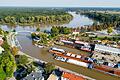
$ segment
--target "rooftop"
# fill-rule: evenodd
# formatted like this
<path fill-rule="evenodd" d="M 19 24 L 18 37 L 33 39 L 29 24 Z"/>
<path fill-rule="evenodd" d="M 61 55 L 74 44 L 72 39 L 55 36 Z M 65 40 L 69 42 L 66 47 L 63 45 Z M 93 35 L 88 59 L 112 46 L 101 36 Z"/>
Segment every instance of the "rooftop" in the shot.
<path fill-rule="evenodd" d="M 62 80 L 84 80 L 86 79 L 80 76 L 77 76 L 77 75 L 66 72 L 63 72 L 63 74 L 62 78 L 63 76 Z"/>
<path fill-rule="evenodd" d="M 110 53 L 119 54 L 120 54 L 120 49 L 107 46 L 103 45 L 95 44 L 95 48 L 96 52 L 97 50 Z"/>
<path fill-rule="evenodd" d="M 42 73 L 38 72 L 33 72 L 27 76 L 23 79 L 21 80 L 44 80 L 44 76 L 43 78 Z"/>

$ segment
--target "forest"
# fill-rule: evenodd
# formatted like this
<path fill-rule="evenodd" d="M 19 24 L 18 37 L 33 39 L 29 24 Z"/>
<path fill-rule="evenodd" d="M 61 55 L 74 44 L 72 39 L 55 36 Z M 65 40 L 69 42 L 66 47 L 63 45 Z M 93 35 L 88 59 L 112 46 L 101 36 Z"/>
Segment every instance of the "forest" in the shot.
<path fill-rule="evenodd" d="M 19 24 L 32 24 L 37 23 L 41 24 L 40 23 L 44 24 L 48 24 L 61 23 L 68 22 L 73 18 L 72 15 L 71 15 L 65 11 L 61 9 L 57 10 L 59 9 L 53 8 L 28 8 L 20 7 L 22 8 L 18 7 L 13 7 L 15 8 L 9 7 L 11 8 L 5 7 L 1 7 L 0 10 L 0 23 L 3 24 L 10 24 L 14 25 Z"/>
<path fill-rule="evenodd" d="M 110 28 L 108 27 L 116 28 L 120 27 L 120 14 L 114 14 L 110 13 L 112 14 L 105 12 L 106 13 L 102 13 L 94 11 L 83 11 L 79 14 L 84 15 L 93 20 L 94 20 L 94 21 L 93 25 L 89 26 L 86 28 L 88 32 L 89 31 L 96 31 L 101 30 L 99 31 L 104 30 Z M 86 29 L 84 28 L 83 28 L 84 30 Z"/>

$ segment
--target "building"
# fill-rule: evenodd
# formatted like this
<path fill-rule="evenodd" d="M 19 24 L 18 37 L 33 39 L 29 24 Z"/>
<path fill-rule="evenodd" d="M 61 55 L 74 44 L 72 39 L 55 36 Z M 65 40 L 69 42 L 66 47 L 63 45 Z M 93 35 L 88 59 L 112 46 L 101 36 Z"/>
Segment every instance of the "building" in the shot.
<path fill-rule="evenodd" d="M 58 80 L 60 79 L 56 76 L 57 75 L 51 74 L 47 80 Z"/>
<path fill-rule="evenodd" d="M 80 33 L 76 31 L 74 32 L 71 33 L 75 35 L 79 34 Z"/>
<path fill-rule="evenodd" d="M 73 74 L 68 72 L 62 71 L 59 70 L 59 69 L 55 69 L 57 70 L 54 70 L 47 80 L 86 80 L 84 77 Z"/>
<path fill-rule="evenodd" d="M 76 35 L 80 33 L 80 30 L 78 29 L 74 29 L 73 31 L 72 29 L 72 34 Z"/>
<path fill-rule="evenodd" d="M 0 47 L 3 43 L 3 40 L 1 36 L 0 39 Z"/>
<path fill-rule="evenodd" d="M 115 48 L 108 46 L 103 45 L 95 44 L 95 49 L 94 50 L 98 52 L 104 53 L 115 54 L 120 55 L 120 49 L 116 48 Z"/>
<path fill-rule="evenodd" d="M 0 45 L 0 55 L 4 50 Z"/>
<path fill-rule="evenodd" d="M 24 78 L 21 80 L 44 80 L 44 78 L 41 72 L 33 72 Z"/>
<path fill-rule="evenodd" d="M 55 70 L 54 70 L 47 80 L 61 80 L 62 73 L 63 72 L 58 69 L 57 69 Z"/>
<path fill-rule="evenodd" d="M 61 80 L 87 80 L 81 76 L 76 75 L 68 72 L 63 72 L 63 74 Z"/>

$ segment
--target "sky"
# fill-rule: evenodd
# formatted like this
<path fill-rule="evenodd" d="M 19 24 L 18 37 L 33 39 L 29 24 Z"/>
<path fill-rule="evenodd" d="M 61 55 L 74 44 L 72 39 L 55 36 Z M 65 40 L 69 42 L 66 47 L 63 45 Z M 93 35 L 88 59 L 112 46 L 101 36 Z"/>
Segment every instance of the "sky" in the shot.
<path fill-rule="evenodd" d="M 120 0 L 0 0 L 0 6 L 15 6 L 30 7 L 120 7 Z"/>

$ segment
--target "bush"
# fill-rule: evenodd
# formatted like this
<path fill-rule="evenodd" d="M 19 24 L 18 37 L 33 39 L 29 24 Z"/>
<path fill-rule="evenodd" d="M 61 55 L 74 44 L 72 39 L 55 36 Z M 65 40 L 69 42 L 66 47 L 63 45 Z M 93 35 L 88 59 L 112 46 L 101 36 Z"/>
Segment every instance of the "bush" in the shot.
<path fill-rule="evenodd" d="M 45 63 L 45 73 L 48 74 L 52 72 L 55 68 L 55 65 L 51 63 L 47 63 L 46 65 Z"/>

